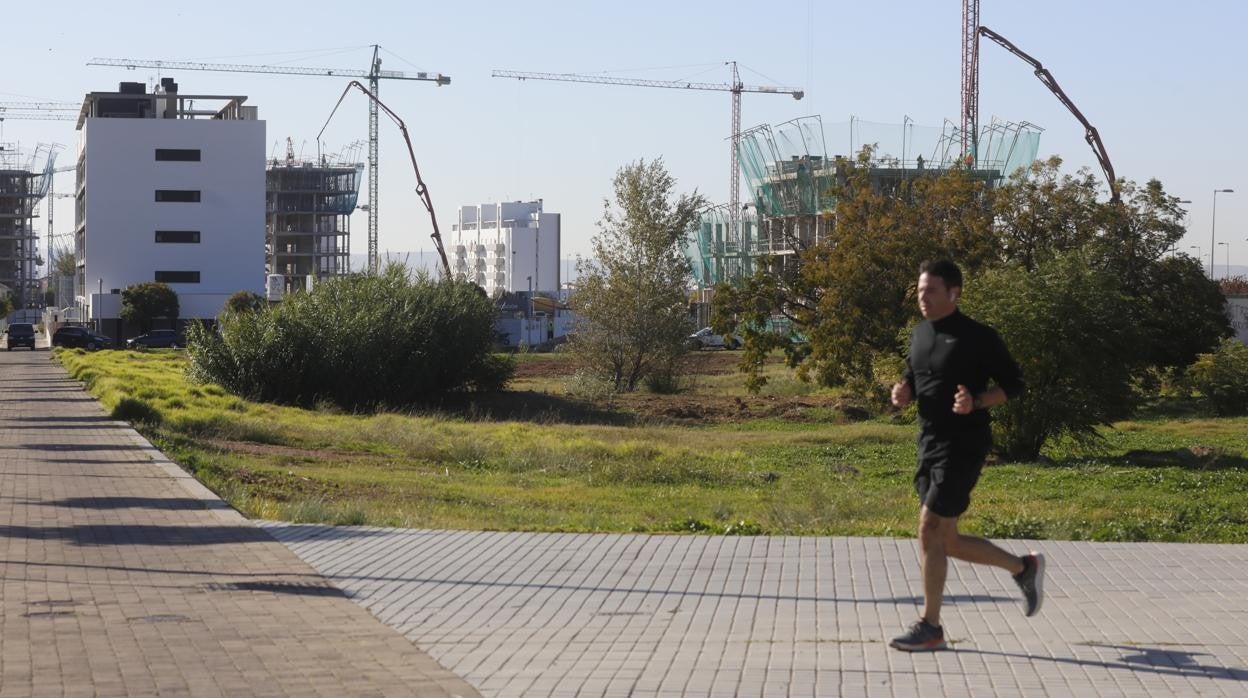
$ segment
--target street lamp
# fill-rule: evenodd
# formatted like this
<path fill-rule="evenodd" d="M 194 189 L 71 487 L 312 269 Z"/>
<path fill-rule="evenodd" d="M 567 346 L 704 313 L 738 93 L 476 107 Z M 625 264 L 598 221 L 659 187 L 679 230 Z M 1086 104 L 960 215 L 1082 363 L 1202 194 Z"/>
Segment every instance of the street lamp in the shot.
<path fill-rule="evenodd" d="M 1229 242 L 1218 242 L 1217 245 L 1226 247 L 1226 271 L 1223 279 L 1229 279 L 1229 266 L 1230 244 Z"/>
<path fill-rule="evenodd" d="M 1196 258 L 1199 260 L 1202 255 L 1202 251 L 1200 246 L 1196 245 L 1191 245 L 1188 249 L 1193 249 L 1197 251 Z"/>
<path fill-rule="evenodd" d="M 1213 202 L 1211 226 L 1211 251 L 1210 270 L 1209 275 L 1211 280 L 1213 277 L 1213 258 L 1216 242 L 1216 202 L 1218 193 L 1233 193 L 1234 189 L 1227 188 L 1223 189 L 1217 189 L 1213 190 Z"/>

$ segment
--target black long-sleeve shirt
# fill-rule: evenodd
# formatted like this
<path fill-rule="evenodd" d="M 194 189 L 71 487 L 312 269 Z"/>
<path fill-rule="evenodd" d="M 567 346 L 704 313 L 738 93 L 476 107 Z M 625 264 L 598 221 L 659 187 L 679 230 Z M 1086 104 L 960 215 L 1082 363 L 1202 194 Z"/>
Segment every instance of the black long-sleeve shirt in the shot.
<path fill-rule="evenodd" d="M 952 412 L 958 385 L 964 385 L 973 396 L 983 393 L 992 380 L 1012 399 L 1025 390 L 1021 372 L 997 332 L 955 310 L 953 314 L 936 321 L 923 321 L 912 330 L 910 351 L 905 379 L 909 384 L 917 401 L 922 434 L 938 436 L 980 431 L 986 432 L 989 422 L 988 410 L 975 410 L 965 416 Z"/>

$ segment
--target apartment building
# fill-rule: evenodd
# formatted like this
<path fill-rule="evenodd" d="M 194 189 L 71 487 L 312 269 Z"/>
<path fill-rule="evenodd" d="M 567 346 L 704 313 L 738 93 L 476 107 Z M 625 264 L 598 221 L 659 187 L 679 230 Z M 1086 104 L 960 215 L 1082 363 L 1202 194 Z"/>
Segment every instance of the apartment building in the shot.
<path fill-rule="evenodd" d="M 178 294 L 181 319 L 216 318 L 228 297 L 241 289 L 264 293 L 266 252 L 265 185 L 265 125 L 254 106 L 245 106 L 245 96 L 180 94 L 174 80 L 166 78 L 150 94 L 143 83 L 121 83 L 117 92 L 91 92 L 85 97 L 77 125 L 79 133 L 77 173 L 75 246 L 78 266 L 74 292 L 85 315 L 119 340 L 138 331 L 120 324 L 121 290 L 137 282 L 164 281 Z"/>

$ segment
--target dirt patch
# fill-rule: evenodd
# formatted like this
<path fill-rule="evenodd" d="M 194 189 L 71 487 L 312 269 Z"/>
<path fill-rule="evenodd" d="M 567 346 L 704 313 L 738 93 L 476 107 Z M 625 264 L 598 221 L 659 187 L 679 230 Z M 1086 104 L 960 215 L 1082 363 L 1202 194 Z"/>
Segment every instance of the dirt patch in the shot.
<path fill-rule="evenodd" d="M 574 374 L 581 366 L 574 358 L 563 354 L 538 354 L 526 356 L 523 361 L 518 363 L 515 375 L 516 380 L 560 377 Z M 685 358 L 688 368 L 687 375 L 696 376 L 722 375 L 736 373 L 741 359 L 741 351 L 709 350 L 689 353 Z M 769 362 L 774 361 L 780 363 L 784 360 L 779 357 L 769 357 Z"/>

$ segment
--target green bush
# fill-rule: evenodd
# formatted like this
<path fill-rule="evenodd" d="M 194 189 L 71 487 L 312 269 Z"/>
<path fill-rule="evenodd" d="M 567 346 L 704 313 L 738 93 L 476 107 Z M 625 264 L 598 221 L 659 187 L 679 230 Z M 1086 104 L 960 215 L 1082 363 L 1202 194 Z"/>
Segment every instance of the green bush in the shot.
<path fill-rule="evenodd" d="M 1139 401 L 1131 379 L 1138 362 L 1139 335 L 1120 281 L 1112 273 L 1094 268 L 1083 255 L 1075 251 L 1049 259 L 1030 272 L 1018 266 L 993 270 L 968 284 L 963 308 L 969 316 L 996 328 L 1022 370 L 1027 393 L 994 410 L 994 437 L 999 451 L 1012 460 L 1035 461 L 1047 440 L 1064 436 L 1087 442 L 1098 439 L 1097 428 L 1128 416 Z"/>
<path fill-rule="evenodd" d="M 113 419 L 135 423 L 141 423 L 151 425 L 159 425 L 163 419 L 162 413 L 145 400 L 131 397 L 122 397 L 110 413 Z"/>
<path fill-rule="evenodd" d="M 350 410 L 410 405 L 429 395 L 465 390 L 498 390 L 504 386 L 515 368 L 512 360 L 490 354 L 495 307 L 480 289 L 467 282 L 433 280 L 423 274 L 410 279 L 402 265 L 392 264 L 379 274 L 350 276 L 321 282 L 312 292 L 292 294 L 277 306 L 246 312 L 225 312 L 215 331 L 201 325 L 188 326 L 189 375 L 195 380 L 216 383 L 247 399 L 311 406 L 328 401 Z"/>
<path fill-rule="evenodd" d="M 1216 412 L 1221 415 L 1234 415 L 1248 413 L 1248 347 L 1234 338 L 1228 338 L 1223 340 L 1213 353 L 1200 354 L 1188 370 L 1188 376 L 1191 386 L 1202 393 Z"/>

